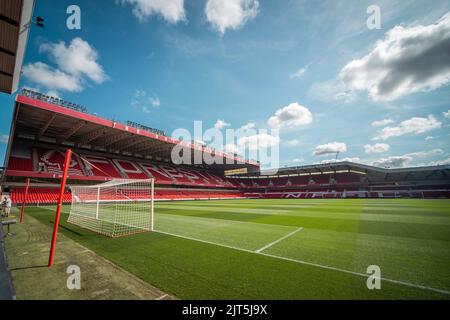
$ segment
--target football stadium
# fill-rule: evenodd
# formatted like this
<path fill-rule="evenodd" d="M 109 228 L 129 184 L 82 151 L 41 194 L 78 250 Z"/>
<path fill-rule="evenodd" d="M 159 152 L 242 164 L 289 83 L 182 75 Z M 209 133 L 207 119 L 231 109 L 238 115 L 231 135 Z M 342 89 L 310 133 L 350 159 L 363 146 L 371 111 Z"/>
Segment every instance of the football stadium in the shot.
<path fill-rule="evenodd" d="M 305 298 L 338 299 L 428 298 L 447 299 L 450 292 L 449 273 L 450 256 L 444 254 L 448 248 L 449 234 L 448 217 L 450 190 L 450 168 L 446 166 L 398 169 L 382 169 L 346 162 L 331 164 L 280 169 L 278 176 L 264 176 L 257 165 L 238 158 L 231 170 L 245 169 L 252 173 L 233 176 L 224 176 L 230 165 L 195 167 L 173 165 L 169 160 L 173 145 L 179 143 L 163 135 L 93 116 L 80 106 L 34 92 L 25 90 L 17 95 L 11 135 L 3 179 L 2 195 L 10 196 L 14 204 L 26 204 L 25 224 L 6 244 L 17 250 L 31 250 L 24 257 L 12 256 L 8 260 L 13 270 L 29 260 L 44 266 L 48 257 L 42 254 L 42 247 L 50 242 L 67 148 L 74 150 L 68 168 L 68 188 L 64 189 L 60 231 L 69 243 L 73 241 L 172 296 L 182 299 L 301 299 Z M 152 192 L 155 203 L 153 231 L 120 225 L 116 240 L 108 237 L 108 220 L 119 205 L 129 221 L 142 219 L 142 209 L 150 219 Z M 60 294 L 52 285 L 46 291 L 41 282 L 34 292 L 27 284 L 32 271 L 17 270 L 12 272 L 16 289 L 23 298 L 36 298 L 45 293 L 50 298 Z M 370 264 L 383 266 L 382 289 L 379 293 L 366 288 L 367 268 Z M 78 212 L 97 217 L 98 225 L 91 221 L 70 222 L 70 215 Z M 119 181 L 130 184 L 128 188 L 113 192 L 108 191 L 108 181 Z M 135 181 L 154 179 L 154 190 L 149 183 L 141 185 Z M 58 252 L 56 261 L 67 259 L 64 252 Z M 82 255 L 77 259 L 73 258 L 73 264 L 83 264 Z M 111 298 L 108 291 L 101 298 Z M 145 232 L 124 237 L 137 231 Z M 188 144 L 186 148 L 199 148 Z"/>
<path fill-rule="evenodd" d="M 424 163 L 417 165 L 392 167 L 338 158 L 316 164 L 280 166 L 277 170 L 267 170 L 262 162 L 238 153 L 214 148 L 201 142 L 178 140 L 165 131 L 130 120 L 120 121 L 101 114 L 94 105 L 85 105 L 27 87 L 18 89 L 28 32 L 17 32 L 33 14 L 34 1 L 7 1 L 0 4 L 2 30 L 7 35 L 1 44 L 1 90 L 14 96 L 10 123 L 2 119 L 2 125 L 10 128 L 5 147 L 4 164 L 0 171 L 1 197 L 3 203 L 0 255 L 0 295 L 2 299 L 41 300 L 449 300 L 450 293 L 450 165 L 445 163 Z M 174 149 L 190 161 L 181 163 L 174 160 Z M 194 160 L 214 158 L 213 162 Z M 71 275 L 81 274 L 81 279 Z"/>

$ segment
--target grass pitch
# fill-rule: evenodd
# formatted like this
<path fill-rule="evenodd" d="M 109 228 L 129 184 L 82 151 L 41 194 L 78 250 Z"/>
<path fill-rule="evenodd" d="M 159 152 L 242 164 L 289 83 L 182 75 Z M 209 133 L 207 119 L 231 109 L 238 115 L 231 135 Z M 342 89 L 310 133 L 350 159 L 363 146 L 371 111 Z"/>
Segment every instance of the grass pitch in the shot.
<path fill-rule="evenodd" d="M 290 200 L 243 200 L 157 203 L 155 216 L 156 232 L 115 239 L 107 238 L 66 223 L 68 206 L 62 216 L 60 232 L 149 283 L 182 299 L 450 299 L 450 200 L 384 200 L 380 199 L 342 200 Z M 372 265 L 381 267 L 382 290 L 367 290 L 367 268 Z M 53 224 L 54 212 L 41 208 L 29 208 L 27 213 L 48 225 Z"/>

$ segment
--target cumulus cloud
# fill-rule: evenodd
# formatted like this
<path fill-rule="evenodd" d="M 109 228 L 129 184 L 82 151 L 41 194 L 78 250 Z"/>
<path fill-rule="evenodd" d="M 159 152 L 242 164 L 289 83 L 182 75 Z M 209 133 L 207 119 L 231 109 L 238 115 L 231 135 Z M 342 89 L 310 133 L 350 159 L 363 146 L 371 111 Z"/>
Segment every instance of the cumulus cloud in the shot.
<path fill-rule="evenodd" d="M 52 43 L 42 44 L 40 47 L 40 52 L 48 53 L 62 71 L 78 78 L 85 76 L 98 84 L 103 83 L 107 78 L 107 77 L 101 65 L 97 62 L 98 58 L 98 53 L 90 44 L 79 37 L 73 39 L 67 47 L 65 42 Z"/>
<path fill-rule="evenodd" d="M 450 158 L 445 159 L 436 161 L 433 161 L 427 164 L 429 166 L 437 166 L 450 165 Z"/>
<path fill-rule="evenodd" d="M 296 127 L 305 126 L 313 122 L 313 116 L 309 109 L 296 103 L 293 103 L 283 108 L 278 110 L 273 117 L 268 120 L 268 125 L 273 128 L 279 128 L 277 129 L 286 128 L 291 128 Z"/>
<path fill-rule="evenodd" d="M 142 22 L 151 16 L 156 15 L 160 16 L 170 24 L 175 24 L 181 21 L 185 21 L 186 19 L 184 5 L 184 0 L 119 0 L 118 2 L 122 4 L 130 4 L 133 8 L 133 14 Z"/>
<path fill-rule="evenodd" d="M 391 119 L 385 119 L 381 120 L 372 122 L 372 126 L 375 127 L 383 127 L 388 125 L 391 124 L 395 123 L 395 121 Z"/>
<path fill-rule="evenodd" d="M 334 159 L 329 159 L 320 161 L 320 164 L 329 164 L 333 163 L 348 162 L 357 163 L 361 163 L 361 159 L 358 157 L 348 157 L 350 158 Z"/>
<path fill-rule="evenodd" d="M 24 77 L 36 85 L 44 87 L 49 90 L 55 92 L 59 91 L 78 92 L 82 91 L 86 82 L 91 81 L 97 84 L 101 84 L 108 78 L 104 71 L 102 66 L 98 63 L 98 53 L 89 43 L 80 38 L 74 38 L 68 46 L 65 42 L 51 43 L 45 43 L 40 46 L 40 53 L 46 53 L 58 67 L 53 67 L 41 62 L 31 63 L 24 66 L 23 71 Z"/>
<path fill-rule="evenodd" d="M 368 144 L 364 146 L 366 155 L 367 154 L 380 153 L 384 153 L 390 150 L 390 145 L 381 143 L 379 143 L 372 145 Z"/>
<path fill-rule="evenodd" d="M 334 143 L 323 144 L 325 145 L 320 145 L 316 147 L 314 152 L 313 155 L 318 156 L 331 154 L 342 153 L 347 151 L 347 146 L 345 143 L 337 142 L 332 142 Z"/>
<path fill-rule="evenodd" d="M 406 156 L 392 156 L 394 157 L 390 157 L 377 160 L 373 162 L 372 163 L 373 166 L 385 168 L 398 168 L 405 167 L 411 160 L 412 162 L 412 157 Z"/>
<path fill-rule="evenodd" d="M 411 165 L 411 162 L 417 159 L 426 158 L 441 155 L 445 152 L 441 149 L 434 149 L 429 151 L 422 151 L 406 154 L 402 156 L 396 156 L 380 159 L 372 162 L 371 164 L 374 166 L 386 168 L 400 168 L 405 167 Z"/>
<path fill-rule="evenodd" d="M 259 0 L 207 0 L 205 11 L 207 21 L 222 34 L 225 34 L 227 29 L 237 29 L 243 26 L 248 21 L 255 18 L 258 14 L 259 4 Z"/>
<path fill-rule="evenodd" d="M 448 111 L 443 113 L 443 114 L 445 118 L 450 119 L 450 108 Z"/>
<path fill-rule="evenodd" d="M 52 90 L 59 90 L 71 92 L 79 92 L 83 90 L 83 87 L 81 83 L 81 79 L 77 77 L 53 68 L 46 64 L 41 62 L 37 62 L 35 63 L 31 63 L 24 66 L 22 71 L 26 79 L 38 85 L 46 88 Z"/>
<path fill-rule="evenodd" d="M 340 77 L 349 87 L 355 90 L 368 91 L 370 97 L 376 101 L 391 101 L 413 93 L 433 90 L 450 83 L 450 12 L 434 23 L 429 25 L 397 26 L 386 33 L 384 40 L 377 41 L 371 52 L 363 58 L 351 61 L 341 70 Z"/>
<path fill-rule="evenodd" d="M 218 119 L 214 126 L 215 129 L 219 129 L 220 130 L 230 126 L 232 125 L 228 123 L 223 120 L 219 119 Z"/>
<path fill-rule="evenodd" d="M 421 151 L 407 154 L 406 156 L 408 156 L 414 158 L 424 158 L 436 156 L 443 155 L 444 153 L 445 152 L 441 149 L 432 149 L 434 150 L 426 151 Z"/>
<path fill-rule="evenodd" d="M 241 127 L 241 131 L 242 130 L 246 131 L 251 130 L 256 128 L 256 124 L 252 122 L 250 122 Z"/>
<path fill-rule="evenodd" d="M 5 144 L 9 142 L 9 135 L 0 135 L 0 144 Z"/>
<path fill-rule="evenodd" d="M 272 135 L 267 133 L 262 133 L 260 134 L 255 135 L 239 138 L 238 141 L 238 146 L 245 149 L 252 150 L 267 149 L 269 148 L 278 146 L 280 142 L 280 138 L 277 136 Z"/>
<path fill-rule="evenodd" d="M 403 121 L 397 126 L 387 127 L 381 130 L 374 140 L 386 140 L 393 137 L 397 137 L 402 136 L 406 134 L 420 134 L 428 132 L 434 130 L 442 128 L 442 123 L 440 122 L 434 117 L 430 115 L 428 118 L 418 117 L 414 117 L 408 120 Z"/>

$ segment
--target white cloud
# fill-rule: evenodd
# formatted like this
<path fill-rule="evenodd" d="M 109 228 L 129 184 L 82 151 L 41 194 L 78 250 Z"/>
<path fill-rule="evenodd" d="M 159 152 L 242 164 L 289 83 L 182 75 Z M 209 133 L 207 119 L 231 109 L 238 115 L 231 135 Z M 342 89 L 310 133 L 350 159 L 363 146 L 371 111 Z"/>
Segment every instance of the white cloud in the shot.
<path fill-rule="evenodd" d="M 432 157 L 445 154 L 442 149 L 434 149 L 429 151 L 422 151 L 406 154 L 402 156 L 396 156 L 380 159 L 372 162 L 371 164 L 374 166 L 387 168 L 399 168 L 409 166 L 411 165 L 411 162 L 417 159 Z"/>
<path fill-rule="evenodd" d="M 280 138 L 278 136 L 274 136 L 266 133 L 263 133 L 259 134 L 246 137 L 239 138 L 238 141 L 238 146 L 241 148 L 251 150 L 267 149 L 269 148 L 278 146 L 280 142 Z"/>
<path fill-rule="evenodd" d="M 445 159 L 436 161 L 433 161 L 427 164 L 429 166 L 435 166 L 450 165 L 450 158 Z"/>
<path fill-rule="evenodd" d="M 5 144 L 9 142 L 9 135 L 0 135 L 0 142 L 1 144 Z"/>
<path fill-rule="evenodd" d="M 149 96 L 146 91 L 142 90 L 136 90 L 133 96 L 133 98 L 131 104 L 133 107 L 141 109 L 144 113 L 148 114 L 152 112 L 152 109 L 157 108 L 161 106 L 161 102 L 158 96 Z"/>
<path fill-rule="evenodd" d="M 445 118 L 450 119 L 450 108 L 448 111 L 443 113 L 443 114 Z"/>
<path fill-rule="evenodd" d="M 38 62 L 25 65 L 22 70 L 25 77 L 30 81 L 36 84 L 47 88 L 51 90 L 60 90 L 72 92 L 79 92 L 83 90 L 83 87 L 79 78 L 61 71 L 57 69 L 54 69 L 46 64 L 41 62 Z"/>
<path fill-rule="evenodd" d="M 296 164 L 300 163 L 303 163 L 305 160 L 302 158 L 297 158 L 292 160 L 293 163 L 298 163 Z"/>
<path fill-rule="evenodd" d="M 382 119 L 384 120 L 376 121 L 372 122 L 372 126 L 375 127 L 380 127 L 387 126 L 387 125 L 395 123 L 395 121 L 391 119 Z"/>
<path fill-rule="evenodd" d="M 152 15 L 159 15 L 165 19 L 168 23 L 173 24 L 186 20 L 184 5 L 184 0 L 118 0 L 122 4 L 129 4 L 133 6 L 133 14 L 142 22 Z"/>
<path fill-rule="evenodd" d="M 219 129 L 220 130 L 230 126 L 232 125 L 228 123 L 223 120 L 220 119 L 219 118 L 214 126 L 215 129 Z"/>
<path fill-rule="evenodd" d="M 415 117 L 408 120 L 402 121 L 398 126 L 388 127 L 381 130 L 374 140 L 386 140 L 392 137 L 397 137 L 402 136 L 406 134 L 420 134 L 441 128 L 442 127 L 442 123 L 436 120 L 436 118 L 430 115 L 428 118 L 419 117 Z"/>
<path fill-rule="evenodd" d="M 406 156 L 414 158 L 424 158 L 436 156 L 443 155 L 444 153 L 445 152 L 441 149 L 432 149 L 434 150 L 427 151 L 423 151 L 411 153 L 407 154 Z"/>
<path fill-rule="evenodd" d="M 355 99 L 356 95 L 354 91 L 348 88 L 341 80 L 337 79 L 333 79 L 333 80 L 315 83 L 308 89 L 308 96 L 315 100 L 326 102 L 337 101 L 345 103 L 351 102 Z"/>
<path fill-rule="evenodd" d="M 107 78 L 107 77 L 101 65 L 97 62 L 98 58 L 98 53 L 90 44 L 82 39 L 77 37 L 72 40 L 70 44 L 66 46 L 65 42 L 51 43 L 44 44 L 40 46 L 40 52 L 48 53 L 62 71 L 77 77 L 79 78 L 85 76 L 98 84 L 103 83 Z"/>
<path fill-rule="evenodd" d="M 366 155 L 367 154 L 380 153 L 384 153 L 390 150 L 390 145 L 386 144 L 379 143 L 372 145 L 368 144 L 364 146 Z"/>
<path fill-rule="evenodd" d="M 268 120 L 268 125 L 273 128 L 289 128 L 296 127 L 305 126 L 313 122 L 313 116 L 309 109 L 296 103 L 293 103 L 283 108 L 278 110 L 273 117 Z"/>
<path fill-rule="evenodd" d="M 427 136 L 425 139 L 425 141 L 429 141 L 435 139 L 433 136 Z"/>
<path fill-rule="evenodd" d="M 159 107 L 161 106 L 161 102 L 159 98 L 157 97 L 150 97 L 149 102 L 150 100 L 151 105 L 154 107 Z"/>
<path fill-rule="evenodd" d="M 207 21 L 222 34 L 225 34 L 227 29 L 237 29 L 244 25 L 248 21 L 256 17 L 258 13 L 259 5 L 259 0 L 207 0 L 205 11 Z"/>
<path fill-rule="evenodd" d="M 57 66 L 57 68 L 53 67 L 41 62 L 31 63 L 24 66 L 23 71 L 24 77 L 39 87 L 44 87 L 49 90 L 53 94 L 59 91 L 78 92 L 83 91 L 85 83 L 90 80 L 97 84 L 101 84 L 108 79 L 101 65 L 97 62 L 98 58 L 98 53 L 89 43 L 79 38 L 74 38 L 68 46 L 63 42 L 55 43 L 47 43 L 40 46 L 40 53 L 47 53 Z"/>
<path fill-rule="evenodd" d="M 250 122 L 241 127 L 241 131 L 242 130 L 246 131 L 251 130 L 256 128 L 256 124 L 252 122 Z"/>
<path fill-rule="evenodd" d="M 373 166 L 387 168 L 396 168 L 405 167 L 409 162 L 413 160 L 412 157 L 406 156 L 395 156 L 393 157 L 385 158 L 377 160 L 373 162 L 372 163 Z"/>
<path fill-rule="evenodd" d="M 325 145 L 320 145 L 316 147 L 314 152 L 313 155 L 318 156 L 332 154 L 346 152 L 347 150 L 347 145 L 344 143 L 336 142 L 332 142 L 334 143 L 323 144 Z"/>
<path fill-rule="evenodd" d="M 285 145 L 289 147 L 296 147 L 301 145 L 301 141 L 297 139 L 291 139 L 293 140 L 288 140 L 284 142 Z"/>
<path fill-rule="evenodd" d="M 402 26 L 397 26 L 386 33 L 385 38 L 377 42 L 371 52 L 363 58 L 351 61 L 341 70 L 340 77 L 349 87 L 355 90 L 367 90 L 371 98 L 376 101 L 391 101 L 413 93 L 433 90 L 450 83 L 450 12 L 433 24 L 428 25 Z"/>
<path fill-rule="evenodd" d="M 333 163 L 348 162 L 357 163 L 361 163 L 361 159 L 358 157 L 351 157 L 349 158 L 336 159 L 332 159 L 324 160 L 320 161 L 320 164 L 328 164 Z"/>
<path fill-rule="evenodd" d="M 303 77 L 307 71 L 309 67 L 309 64 L 308 66 L 298 69 L 297 71 L 290 75 L 290 79 L 299 79 Z"/>

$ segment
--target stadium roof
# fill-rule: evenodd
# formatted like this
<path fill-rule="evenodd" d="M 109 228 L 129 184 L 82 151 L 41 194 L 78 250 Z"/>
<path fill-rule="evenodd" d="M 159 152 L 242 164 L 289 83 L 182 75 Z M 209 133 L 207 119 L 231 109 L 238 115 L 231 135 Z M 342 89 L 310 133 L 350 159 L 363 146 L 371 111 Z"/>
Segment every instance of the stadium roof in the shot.
<path fill-rule="evenodd" d="M 274 175 L 273 172 L 261 172 L 261 175 L 255 174 L 242 175 L 236 177 L 245 178 L 253 178 L 260 176 L 261 178 L 269 176 L 286 176 L 309 175 L 330 173 L 343 172 L 352 172 L 370 175 L 372 179 L 374 178 L 378 180 L 394 179 L 405 180 L 428 180 L 432 178 L 435 179 L 450 179 L 450 165 L 421 167 L 403 168 L 398 168 L 394 169 L 377 167 L 361 164 L 349 162 L 336 162 L 333 163 L 310 165 L 296 167 L 282 168 Z"/>
<path fill-rule="evenodd" d="M 100 152 L 166 162 L 170 162 L 173 148 L 178 145 L 183 152 L 190 151 L 192 164 L 195 157 L 202 159 L 205 154 L 209 154 L 221 160 L 224 164 L 198 165 L 204 167 L 217 167 L 228 170 L 246 168 L 250 171 L 259 171 L 260 164 L 254 161 L 242 159 L 229 154 L 223 153 L 201 145 L 176 140 L 169 137 L 114 121 L 101 118 L 95 115 L 88 114 L 85 108 L 62 100 L 42 95 L 25 89 L 22 94 L 17 95 L 11 129 L 10 139 L 6 159 L 8 159 L 12 146 L 16 140 L 27 141 L 36 145 L 44 144 L 96 152 Z"/>
<path fill-rule="evenodd" d="M 0 92 L 11 94 L 17 91 L 21 74 L 22 66 L 29 33 L 29 28 L 34 8 L 35 0 L 1 0 L 0 3 Z"/>

